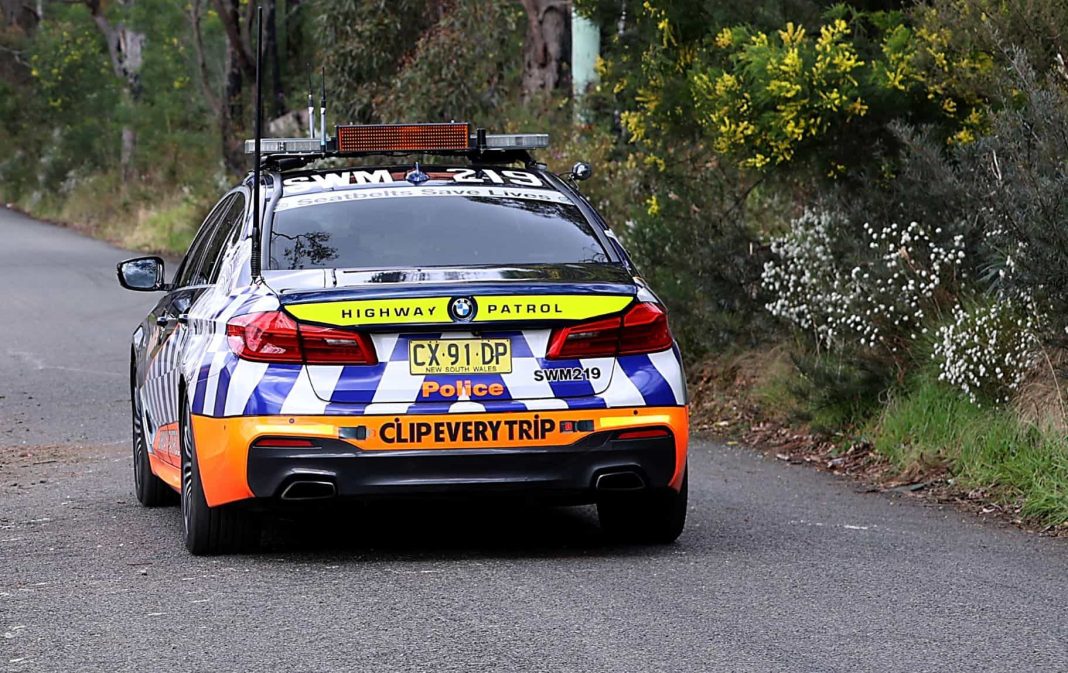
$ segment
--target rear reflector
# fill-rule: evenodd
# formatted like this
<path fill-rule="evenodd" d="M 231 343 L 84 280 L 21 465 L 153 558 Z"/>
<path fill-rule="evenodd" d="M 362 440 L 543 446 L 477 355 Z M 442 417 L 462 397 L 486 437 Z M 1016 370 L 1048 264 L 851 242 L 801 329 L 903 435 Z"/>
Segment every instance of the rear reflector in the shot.
<path fill-rule="evenodd" d="M 338 149 L 339 154 L 387 152 L 395 151 L 402 152 L 465 151 L 471 148 L 471 132 L 470 125 L 466 123 L 439 123 L 435 124 L 363 125 L 336 126 Z"/>
<path fill-rule="evenodd" d="M 263 438 L 255 441 L 253 446 L 269 448 L 312 448 L 316 446 L 315 442 L 305 439 L 281 438 Z"/>
<path fill-rule="evenodd" d="M 566 433 L 577 432 L 592 432 L 594 429 L 594 422 L 591 420 L 582 420 L 574 421 L 566 420 L 560 422 L 559 427 L 560 432 Z"/>
<path fill-rule="evenodd" d="M 615 438 L 620 440 L 641 439 L 667 437 L 670 433 L 664 429 L 643 429 L 639 430 L 624 431 L 619 433 Z"/>

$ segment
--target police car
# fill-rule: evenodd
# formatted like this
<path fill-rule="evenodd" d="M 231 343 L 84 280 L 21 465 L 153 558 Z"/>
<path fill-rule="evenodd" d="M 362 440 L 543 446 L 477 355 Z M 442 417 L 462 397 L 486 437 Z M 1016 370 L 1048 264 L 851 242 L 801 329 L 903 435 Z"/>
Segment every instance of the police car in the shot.
<path fill-rule="evenodd" d="M 335 138 L 263 139 L 261 168 L 227 193 L 207 217 L 169 283 L 162 258 L 144 256 L 118 264 L 119 281 L 127 289 L 163 293 L 133 334 L 130 351 L 134 480 L 139 501 L 149 507 L 181 501 L 186 547 L 197 555 L 236 550 L 257 542 L 261 517 L 293 501 L 440 496 L 519 496 L 566 504 L 596 504 L 602 526 L 609 535 L 638 542 L 671 542 L 682 532 L 686 513 L 688 412 L 681 358 L 663 307 L 642 279 L 611 230 L 574 184 L 590 174 L 584 163 L 563 178 L 548 171 L 528 153 L 548 143 L 544 134 L 494 135 L 466 124 L 337 126 Z M 422 165 L 410 159 L 428 156 L 445 158 L 443 165 Z M 389 158 L 385 165 L 366 166 L 369 155 Z M 310 162 L 326 158 L 333 167 L 309 169 Z M 343 168 L 343 159 L 357 157 L 363 165 Z"/>

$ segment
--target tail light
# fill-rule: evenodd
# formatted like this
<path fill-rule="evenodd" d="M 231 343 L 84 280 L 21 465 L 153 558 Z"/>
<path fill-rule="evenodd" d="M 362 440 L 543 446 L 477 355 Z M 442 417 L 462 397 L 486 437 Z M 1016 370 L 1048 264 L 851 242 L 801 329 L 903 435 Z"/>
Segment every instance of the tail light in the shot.
<path fill-rule="evenodd" d="M 665 312 L 658 305 L 650 303 L 638 303 L 624 315 L 556 329 L 551 335 L 546 357 L 550 359 L 568 359 L 602 357 L 614 357 L 618 355 L 649 353 L 665 350 L 673 346 L 673 339 L 669 329 Z"/>
<path fill-rule="evenodd" d="M 243 359 L 265 362 L 302 362 L 303 358 L 300 345 L 298 328 L 296 322 L 286 314 L 279 312 L 250 313 L 229 320 L 226 330 L 228 343 L 232 351 Z"/>
<path fill-rule="evenodd" d="M 370 339 L 364 334 L 350 331 L 303 324 L 299 324 L 283 312 L 263 312 L 239 316 L 229 321 L 226 330 L 228 343 L 232 351 L 243 359 L 262 362 L 324 364 L 377 364 L 377 357 Z"/>

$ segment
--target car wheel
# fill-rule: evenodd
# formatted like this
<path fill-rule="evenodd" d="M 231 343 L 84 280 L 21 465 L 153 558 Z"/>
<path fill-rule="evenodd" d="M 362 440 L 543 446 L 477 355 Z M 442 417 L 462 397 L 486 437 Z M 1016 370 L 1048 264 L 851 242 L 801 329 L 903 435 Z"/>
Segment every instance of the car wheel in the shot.
<path fill-rule="evenodd" d="M 181 407 L 180 439 L 182 458 L 182 485 L 181 498 L 185 546 L 193 555 L 211 555 L 223 553 L 250 551 L 259 541 L 259 520 L 252 513 L 243 511 L 232 505 L 208 506 L 201 481 L 194 436 L 192 431 L 190 414 L 183 400 Z"/>
<path fill-rule="evenodd" d="M 135 492 L 140 503 L 146 507 L 158 507 L 176 504 L 178 499 L 175 491 L 152 472 L 147 449 L 147 441 L 144 434 L 143 418 L 137 392 L 131 386 L 132 430 L 134 482 Z"/>
<path fill-rule="evenodd" d="M 670 544 L 680 536 L 685 524 L 688 496 L 688 474 L 684 473 L 682 484 L 678 493 L 672 489 L 661 489 L 628 494 L 612 494 L 601 498 L 597 504 L 598 518 L 603 531 L 611 538 L 622 541 L 652 544 Z"/>

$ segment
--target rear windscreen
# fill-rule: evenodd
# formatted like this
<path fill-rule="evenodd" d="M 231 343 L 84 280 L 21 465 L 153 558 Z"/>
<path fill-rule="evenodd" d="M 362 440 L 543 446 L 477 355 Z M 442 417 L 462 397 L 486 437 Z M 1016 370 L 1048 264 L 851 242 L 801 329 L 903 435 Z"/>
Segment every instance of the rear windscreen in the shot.
<path fill-rule="evenodd" d="M 581 211 L 563 194 L 550 190 L 529 190 L 483 187 L 433 187 L 426 186 L 364 189 L 281 198 L 275 211 L 271 233 L 270 264 L 272 269 L 341 268 L 415 268 L 433 266 L 515 265 L 609 262 L 608 256 Z"/>

